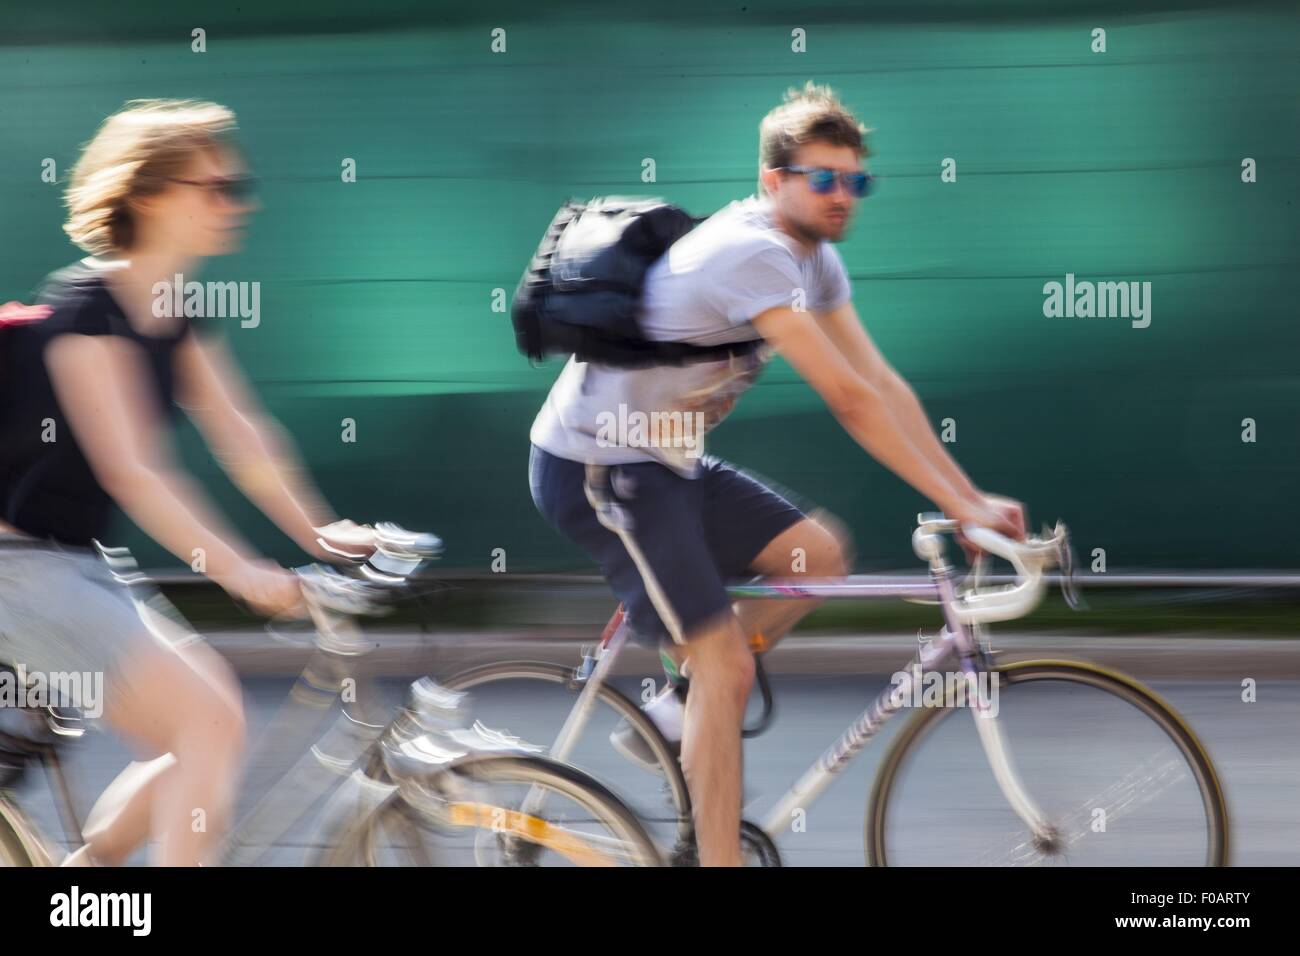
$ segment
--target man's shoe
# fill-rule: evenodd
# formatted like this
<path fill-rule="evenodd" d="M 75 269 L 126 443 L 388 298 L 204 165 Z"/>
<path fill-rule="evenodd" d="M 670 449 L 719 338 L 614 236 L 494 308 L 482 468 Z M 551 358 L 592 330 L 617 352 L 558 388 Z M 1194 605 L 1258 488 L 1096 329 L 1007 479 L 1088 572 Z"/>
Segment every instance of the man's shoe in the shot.
<path fill-rule="evenodd" d="M 642 709 L 664 737 L 675 760 L 680 759 L 680 742 L 685 704 L 671 683 Z M 621 720 L 609 736 L 611 745 L 626 758 L 652 773 L 660 773 L 661 769 L 654 753 L 641 734 L 626 720 Z"/>

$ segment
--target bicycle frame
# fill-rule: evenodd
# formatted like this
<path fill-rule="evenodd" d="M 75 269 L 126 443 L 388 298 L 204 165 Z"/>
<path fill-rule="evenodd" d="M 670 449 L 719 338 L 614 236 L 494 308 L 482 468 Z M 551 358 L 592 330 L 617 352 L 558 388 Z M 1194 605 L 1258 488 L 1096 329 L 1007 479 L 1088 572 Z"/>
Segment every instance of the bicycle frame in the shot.
<path fill-rule="evenodd" d="M 839 774 L 872 740 L 883 725 L 900 711 L 923 673 L 957 659 L 961 672 L 973 681 L 983 667 L 979 645 L 971 629 L 960 621 L 952 609 L 958 597 L 950 568 L 938 553 L 930 559 L 930 584 L 886 576 L 856 575 L 836 579 L 766 580 L 762 582 L 729 586 L 727 591 L 733 599 L 899 599 L 940 604 L 946 624 L 940 634 L 925 643 L 902 672 L 904 681 L 888 686 L 784 794 L 761 827 L 773 841 L 789 826 L 794 809 L 809 807 Z M 1020 782 L 994 713 L 978 697 L 973 709 L 981 743 L 1003 797 L 1036 837 L 1046 838 L 1051 832 L 1045 817 Z M 608 679 L 616 660 L 631 635 L 621 606 L 604 629 L 595 661 L 577 701 L 560 730 L 549 754 L 555 759 L 565 761 L 586 724 L 602 684 Z"/>
<path fill-rule="evenodd" d="M 332 790 L 334 794 L 322 813 L 327 821 L 334 812 L 356 813 L 361 806 L 372 809 L 398 785 L 374 786 L 375 781 L 352 767 L 370 753 L 394 719 L 390 711 L 378 705 L 378 687 L 374 677 L 356 673 L 347 663 L 362 656 L 367 646 L 359 644 L 349 652 L 345 642 L 356 628 L 350 621 L 345 635 L 336 626 L 329 648 L 317 646 L 284 703 L 263 733 L 263 740 L 299 739 L 313 742 L 287 770 L 278 774 L 263 798 L 227 834 L 217 855 L 220 865 L 255 865 Z M 607 865 L 611 858 L 602 853 L 597 840 L 574 841 L 565 830 L 520 811 L 457 799 L 448 804 L 447 822 L 454 827 L 489 828 L 495 833 L 510 832 L 584 865 Z M 0 821 L 7 822 L 25 854 L 38 866 L 55 866 L 61 853 L 0 790 Z M 44 764 L 69 844 L 73 850 L 83 845 L 81 830 L 56 750 L 51 743 L 32 758 Z M 345 677 L 356 680 L 356 700 L 343 702 L 342 710 L 323 734 L 315 734 L 312 727 L 339 697 Z"/>
<path fill-rule="evenodd" d="M 280 741 L 286 734 L 312 741 L 314 726 L 351 680 L 359 693 L 350 699 L 344 694 L 342 712 L 286 772 L 279 773 L 259 803 L 226 836 L 216 854 L 221 863 L 251 863 L 262 857 L 274 842 L 308 814 L 314 804 L 342 777 L 327 811 L 349 787 L 370 801 L 397 790 L 397 783 L 378 787 L 359 785 L 359 780 L 370 780 L 364 772 L 352 770 L 358 760 L 374 756 L 376 747 L 399 718 L 380 706 L 377 682 L 351 665 L 374 646 L 364 639 L 355 617 L 375 611 L 374 599 L 312 568 L 301 569 L 304 599 L 314 627 L 314 650 L 288 697 L 262 735 L 262 740 Z M 461 800 L 450 803 L 449 821 L 455 826 L 480 827 L 485 820 L 497 831 L 497 814 L 504 814 L 505 829 L 581 862 L 606 862 L 606 857 L 572 841 L 564 830 L 519 812 Z M 405 582 L 407 576 L 441 551 L 441 542 L 435 535 L 412 533 L 392 523 L 376 525 L 377 550 L 365 561 L 365 577 L 388 585 Z M 19 745 L 18 753 L 37 757 L 46 765 L 70 845 L 82 846 L 81 827 L 53 745 L 31 748 Z M 0 790 L 0 818 L 17 839 L 24 854 L 40 864 L 49 864 L 53 856 L 44 839 Z M 98 548 L 117 580 L 129 589 L 146 580 L 127 550 Z M 165 601 L 156 603 L 149 596 L 136 602 L 147 623 L 152 615 L 164 629 L 169 621 L 186 626 Z M 494 735 L 492 750 L 511 750 L 512 744 L 497 748 L 503 735 Z"/>
<path fill-rule="evenodd" d="M 312 742 L 291 766 L 278 776 L 260 801 L 237 823 L 227 838 L 222 857 L 223 865 L 251 865 L 265 855 L 276 841 L 307 815 L 311 807 L 332 788 L 347 782 L 352 765 L 379 740 L 392 715 L 379 716 L 377 687 L 373 678 L 351 673 L 345 666 L 346 660 L 358 658 L 360 654 L 343 655 L 317 648 L 305 666 L 286 701 L 261 736 L 263 740 L 299 739 Z M 342 710 L 323 734 L 313 738 L 310 725 L 319 721 L 324 711 L 334 706 L 346 677 L 356 680 L 356 703 L 344 702 Z"/>
<path fill-rule="evenodd" d="M 328 729 L 272 785 L 260 802 L 230 831 L 221 854 L 222 865 L 253 865 L 269 852 L 276 841 L 307 816 L 315 803 L 332 789 L 333 793 L 321 812 L 327 824 L 338 814 L 351 816 L 375 809 L 389 794 L 400 789 L 398 780 L 383 783 L 370 776 L 367 769 L 377 746 L 397 718 L 393 711 L 380 705 L 377 680 L 349 663 L 361 659 L 372 647 L 354 620 L 317 617 L 318 644 L 283 706 L 262 736 L 275 741 L 286 735 L 305 740 L 314 739 L 307 721 L 314 721 L 338 699 L 346 679 L 355 680 L 355 696 L 342 702 L 342 709 Z M 458 798 L 447 803 L 444 820 L 449 826 L 512 833 L 583 865 L 608 865 L 610 859 L 591 838 L 576 841 L 566 831 L 526 812 Z"/>
<path fill-rule="evenodd" d="M 338 766 L 349 766 L 379 738 L 386 724 L 372 724 L 350 717 L 347 706 L 323 735 L 313 736 L 304 725 L 306 718 L 314 723 L 336 699 L 343 674 L 336 673 L 337 661 L 317 650 L 298 679 L 289 703 L 281 709 L 265 732 L 264 739 L 279 740 L 286 734 L 313 743 L 291 767 L 277 777 L 266 795 L 228 835 L 220 855 L 222 864 L 249 865 L 265 854 L 277 839 L 306 816 L 313 803 L 339 782 Z M 54 741 L 34 752 L 28 759 L 43 766 L 68 845 L 74 850 L 82 846 L 81 825 Z M 20 807 L 0 791 L 0 816 L 7 820 L 27 853 L 39 866 L 55 865 L 60 853 L 22 812 Z M 373 700 L 370 678 L 358 679 L 358 700 Z M 333 671 L 332 688 L 327 689 L 324 668 Z M 310 688 L 313 695 L 304 699 L 302 688 Z"/>

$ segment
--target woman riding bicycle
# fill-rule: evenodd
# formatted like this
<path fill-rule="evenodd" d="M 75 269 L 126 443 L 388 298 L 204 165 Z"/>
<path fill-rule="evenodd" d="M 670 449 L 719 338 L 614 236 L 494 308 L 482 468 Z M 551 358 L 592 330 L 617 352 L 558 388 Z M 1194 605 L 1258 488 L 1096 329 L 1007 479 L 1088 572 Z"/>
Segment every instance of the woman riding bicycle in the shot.
<path fill-rule="evenodd" d="M 96 552 L 117 507 L 151 538 L 244 603 L 267 615 L 291 611 L 301 600 L 294 575 L 261 556 L 222 521 L 178 462 L 171 447 L 171 418 L 178 403 L 192 417 L 213 453 L 243 492 L 300 547 L 328 559 L 329 547 L 369 551 L 368 531 L 338 520 L 301 471 L 291 446 L 254 400 L 222 344 L 197 332 L 189 316 L 174 314 L 171 283 L 194 279 L 206 258 L 236 251 L 246 216 L 254 210 L 244 166 L 230 138 L 236 118 L 222 105 L 194 101 L 134 101 L 107 119 L 79 157 L 67 193 L 66 233 L 92 256 L 48 276 L 39 299 L 53 310 L 44 321 L 10 326 L 0 376 L 0 660 L 36 672 L 80 672 L 104 675 L 103 718 L 147 759 L 131 765 L 107 790 L 87 819 L 85 845 L 68 862 L 118 864 L 150 835 L 158 842 L 154 860 L 161 865 L 193 865 L 209 859 L 229 823 L 245 740 L 240 687 L 226 663 L 198 637 L 176 627 L 179 616 L 156 591 L 133 597 Z"/>

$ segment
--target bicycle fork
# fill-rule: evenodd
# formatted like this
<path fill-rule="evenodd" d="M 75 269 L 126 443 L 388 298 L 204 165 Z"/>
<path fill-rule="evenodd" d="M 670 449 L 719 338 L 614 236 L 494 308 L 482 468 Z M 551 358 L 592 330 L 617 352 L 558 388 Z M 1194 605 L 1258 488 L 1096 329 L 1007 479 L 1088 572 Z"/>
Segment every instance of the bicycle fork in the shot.
<path fill-rule="evenodd" d="M 584 682 L 577 701 L 565 720 L 548 752 L 551 758 L 566 763 L 575 743 L 582 734 L 598 699 L 599 692 L 628 638 L 629 630 L 625 616 L 621 611 L 609 624 L 595 655 L 584 653 L 582 669 L 575 675 L 574 680 Z M 539 812 L 546 797 L 540 787 L 532 787 L 521 806 L 521 812 L 533 816 Z"/>
<path fill-rule="evenodd" d="M 1008 804 L 1030 831 L 1037 845 L 1046 845 L 1055 841 L 1055 830 L 1024 787 L 1015 766 L 995 710 L 990 708 L 988 699 L 975 693 L 972 715 L 980 742 L 997 784 Z M 938 590 L 947 626 L 939 639 L 942 643 L 936 653 L 937 663 L 955 653 L 960 661 L 960 669 L 970 688 L 977 687 L 979 651 L 972 630 L 957 621 L 951 610 L 957 596 L 946 565 L 938 568 L 932 560 L 932 575 Z"/>

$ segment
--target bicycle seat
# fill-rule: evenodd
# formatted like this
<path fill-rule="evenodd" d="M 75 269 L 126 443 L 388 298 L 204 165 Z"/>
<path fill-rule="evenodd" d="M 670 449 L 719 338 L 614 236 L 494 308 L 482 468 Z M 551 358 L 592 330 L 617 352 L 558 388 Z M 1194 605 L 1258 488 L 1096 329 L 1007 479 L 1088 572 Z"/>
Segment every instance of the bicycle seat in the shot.
<path fill-rule="evenodd" d="M 0 789 L 10 788 L 16 785 L 30 762 L 44 754 L 55 745 L 58 738 L 41 730 L 43 724 L 38 720 L 32 720 L 31 710 L 0 706 Z"/>
<path fill-rule="evenodd" d="M 27 702 L 27 686 L 18 687 L 20 675 L 13 667 L 0 663 L 0 702 L 6 705 L 0 707 L 0 752 L 8 752 L 15 755 L 36 756 L 70 738 L 80 737 L 84 732 L 83 721 L 80 711 L 74 708 L 49 705 L 29 706 Z M 20 694 L 16 706 L 9 706 L 10 702 L 3 699 L 16 693 Z"/>

